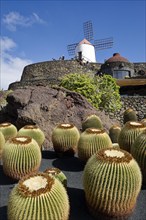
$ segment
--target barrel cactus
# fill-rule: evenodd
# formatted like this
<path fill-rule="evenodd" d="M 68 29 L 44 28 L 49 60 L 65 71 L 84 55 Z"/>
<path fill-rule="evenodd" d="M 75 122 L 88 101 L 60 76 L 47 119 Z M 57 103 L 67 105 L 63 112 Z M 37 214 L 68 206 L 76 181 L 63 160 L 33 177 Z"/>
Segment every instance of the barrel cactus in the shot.
<path fill-rule="evenodd" d="M 146 118 L 145 118 L 141 120 L 141 123 L 143 123 L 145 127 L 146 125 Z"/>
<path fill-rule="evenodd" d="M 18 132 L 18 136 L 28 136 L 36 140 L 36 141 L 40 147 L 41 147 L 45 139 L 45 136 L 42 130 L 36 125 L 25 125 L 25 126 L 21 128 Z"/>
<path fill-rule="evenodd" d="M 110 138 L 108 134 L 104 131 L 106 130 L 93 128 L 87 128 L 81 135 L 78 144 L 78 156 L 81 160 L 85 162 L 94 154 L 99 150 L 104 148 L 111 147 L 112 147 L 112 143 Z"/>
<path fill-rule="evenodd" d="M 72 124 L 67 123 L 64 123 L 57 125 L 54 129 L 52 133 L 52 141 L 55 152 L 59 155 L 57 156 L 62 156 L 64 154 L 69 156 L 73 156 L 75 153 L 77 149 L 78 139 L 79 141 L 80 134 L 77 128 Z"/>
<path fill-rule="evenodd" d="M 131 151 L 131 146 L 134 142 L 136 138 L 142 131 L 146 130 L 146 128 L 142 123 L 138 122 L 129 122 L 131 121 L 127 122 L 126 123 L 121 130 L 118 140 L 118 141 L 120 148 L 129 152 Z"/>
<path fill-rule="evenodd" d="M 82 123 L 82 131 L 84 131 L 88 128 L 94 128 L 103 129 L 103 126 L 101 120 L 98 116 L 93 114 L 93 115 L 88 116 Z"/>
<path fill-rule="evenodd" d="M 0 160 L 2 158 L 2 154 L 4 145 L 5 144 L 5 140 L 4 136 L 2 132 L 0 132 Z"/>
<path fill-rule="evenodd" d="M 137 121 L 138 119 L 136 113 L 133 109 L 129 108 L 125 110 L 123 116 L 124 124 L 129 121 Z"/>
<path fill-rule="evenodd" d="M 140 134 L 136 139 L 132 145 L 131 148 L 131 153 L 132 155 L 138 163 L 141 169 L 143 178 L 143 182 L 146 186 L 146 130 Z"/>
<path fill-rule="evenodd" d="M 121 131 L 121 127 L 118 125 L 113 125 L 109 130 L 109 135 L 111 139 L 112 143 L 118 143 L 118 141 L 119 135 Z"/>
<path fill-rule="evenodd" d="M 103 219 L 107 217 L 111 218 L 114 217 L 117 219 L 123 219 L 123 217 L 129 216 L 132 212 L 135 206 L 139 192 L 140 192 L 142 179 L 140 168 L 135 160 L 132 155 L 125 151 L 120 149 L 114 149 L 108 148 L 106 149 L 102 149 L 97 152 L 97 154 L 93 155 L 88 161 L 84 169 L 83 178 L 83 183 L 87 205 L 90 212 L 94 217 L 98 217 L 98 219 Z"/>
<path fill-rule="evenodd" d="M 70 208 L 69 203 L 68 196 L 65 189 L 59 180 L 48 175 L 49 174 L 41 173 L 36 173 L 38 174 L 34 174 L 26 176 L 19 181 L 17 185 L 13 188 L 10 194 L 8 202 L 8 220 L 16 220 L 20 219 L 27 220 L 68 220 L 69 216 L 69 210 Z"/>
<path fill-rule="evenodd" d="M 1 123 L 0 126 L 0 130 L 3 134 L 5 138 L 6 142 L 9 138 L 14 137 L 17 135 L 17 128 L 12 124 L 8 122 L 4 122 L 6 123 Z"/>
<path fill-rule="evenodd" d="M 33 172 L 37 172 L 40 166 L 41 160 L 41 153 L 40 148 L 35 140 L 27 136 L 18 136 L 20 137 L 15 137 L 10 139 L 5 143 L 2 156 L 3 162 L 3 169 L 5 174 L 10 177 L 14 179 L 19 179 L 25 175 Z"/>
<path fill-rule="evenodd" d="M 67 185 L 67 179 L 65 175 L 60 169 L 56 168 L 47 168 L 44 172 L 44 173 L 48 173 L 47 174 L 52 176 L 56 178 L 63 184 L 66 189 Z"/>

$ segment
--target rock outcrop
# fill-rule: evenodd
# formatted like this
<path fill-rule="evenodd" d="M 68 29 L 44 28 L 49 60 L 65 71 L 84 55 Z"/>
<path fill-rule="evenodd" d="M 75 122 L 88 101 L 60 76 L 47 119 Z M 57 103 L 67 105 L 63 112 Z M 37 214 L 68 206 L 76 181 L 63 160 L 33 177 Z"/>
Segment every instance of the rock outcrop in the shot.
<path fill-rule="evenodd" d="M 44 87 L 44 86 L 29 86 L 21 89 L 17 89 L 11 94 L 7 98 L 8 103 L 7 107 L 7 111 L 8 117 L 11 122 L 16 125 L 19 130 L 22 127 L 27 124 L 36 124 L 44 131 L 46 138 L 45 144 L 44 145 L 44 149 L 52 148 L 51 136 L 53 128 L 59 123 L 72 123 L 77 126 L 80 131 L 81 129 L 81 124 L 84 119 L 90 114 L 94 114 L 98 115 L 101 119 L 104 127 L 107 131 L 114 123 L 119 123 L 116 121 L 111 119 L 106 115 L 104 111 L 98 111 L 90 105 L 84 97 L 77 93 L 61 88 L 51 88 L 48 86 Z"/>

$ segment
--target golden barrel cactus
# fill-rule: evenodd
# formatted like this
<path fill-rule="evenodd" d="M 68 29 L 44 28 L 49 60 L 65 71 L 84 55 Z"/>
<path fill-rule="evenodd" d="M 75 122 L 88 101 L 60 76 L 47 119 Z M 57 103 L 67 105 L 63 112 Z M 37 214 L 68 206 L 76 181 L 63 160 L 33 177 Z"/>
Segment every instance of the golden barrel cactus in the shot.
<path fill-rule="evenodd" d="M 140 134 L 136 139 L 132 145 L 131 148 L 131 153 L 132 155 L 138 163 L 140 167 L 142 172 L 143 180 L 144 185 L 146 185 L 146 130 Z"/>
<path fill-rule="evenodd" d="M 131 154 L 123 150 L 117 149 L 112 149 L 108 148 L 100 150 L 94 155 L 89 159 L 84 169 L 83 178 L 83 183 L 85 195 L 87 206 L 90 212 L 94 217 L 98 217 L 98 219 L 103 219 L 107 217 L 114 217 L 117 219 L 121 219 L 128 216 L 133 212 L 141 187 L 142 177 L 140 169 L 137 163 Z"/>
<path fill-rule="evenodd" d="M 82 122 L 82 131 L 84 131 L 88 128 L 94 128 L 103 129 L 103 126 L 101 120 L 97 115 L 94 114 L 89 116 Z"/>
<path fill-rule="evenodd" d="M 58 125 L 54 128 L 54 129 L 52 133 L 52 141 L 54 149 L 57 154 L 61 156 L 64 154 L 71 156 L 73 156 L 75 153 L 77 149 L 78 142 L 80 135 L 80 134 L 77 128 L 72 124 L 67 123 L 63 123 Z"/>
<path fill-rule="evenodd" d="M 17 185 L 13 188 L 10 194 L 8 202 L 8 220 L 19 220 L 17 219 L 26 220 L 68 220 L 69 216 L 69 212 L 70 208 L 69 203 L 68 196 L 65 189 L 61 183 L 60 182 L 60 181 L 44 173 L 38 173 L 38 174 L 26 176 L 19 181 Z"/>
<path fill-rule="evenodd" d="M 78 156 L 82 161 L 86 162 L 93 154 L 97 153 L 98 150 L 109 147 L 112 147 L 112 143 L 110 138 L 108 134 L 106 133 L 104 129 L 88 128 L 80 135 L 80 138 L 78 144 Z"/>
<path fill-rule="evenodd" d="M 129 152 L 131 151 L 131 146 L 134 142 L 138 135 L 143 132 L 146 128 L 142 123 L 138 122 L 129 122 L 131 121 L 127 122 L 126 123 L 121 130 L 120 134 L 119 135 L 118 141 L 120 148 Z"/>
<path fill-rule="evenodd" d="M 9 138 L 15 137 L 17 134 L 17 128 L 12 124 L 8 122 L 4 122 L 6 123 L 1 123 L 0 126 L 0 130 L 3 134 L 5 138 L 6 142 Z"/>
<path fill-rule="evenodd" d="M 129 108 L 125 110 L 123 116 L 123 120 L 124 124 L 129 121 L 137 121 L 138 119 L 136 113 L 133 109 Z"/>
<path fill-rule="evenodd" d="M 41 147 L 44 142 L 45 138 L 45 136 L 42 130 L 36 125 L 25 125 L 25 126 L 21 128 L 18 132 L 18 136 L 28 136 L 34 139 L 35 141 L 36 139 L 36 141 L 40 147 Z"/>
<path fill-rule="evenodd" d="M 121 127 L 118 125 L 113 125 L 109 130 L 109 135 L 111 139 L 112 143 L 118 143 L 118 141 L 119 135 L 121 131 Z"/>
<path fill-rule="evenodd" d="M 67 185 L 67 179 L 65 175 L 60 169 L 56 168 L 47 168 L 44 172 L 44 173 L 48 173 L 47 174 L 56 178 L 63 184 L 66 189 Z"/>
<path fill-rule="evenodd" d="M 40 166 L 41 160 L 41 153 L 40 148 L 35 140 L 27 136 L 18 136 L 20 137 L 15 137 L 10 139 L 5 143 L 2 156 L 3 162 L 3 169 L 5 174 L 10 177 L 15 179 L 19 179 L 23 177 L 25 175 L 30 173 L 37 172 Z"/>
<path fill-rule="evenodd" d="M 2 154 L 4 145 L 5 144 L 5 140 L 4 136 L 2 132 L 0 132 L 0 160 L 2 158 Z"/>

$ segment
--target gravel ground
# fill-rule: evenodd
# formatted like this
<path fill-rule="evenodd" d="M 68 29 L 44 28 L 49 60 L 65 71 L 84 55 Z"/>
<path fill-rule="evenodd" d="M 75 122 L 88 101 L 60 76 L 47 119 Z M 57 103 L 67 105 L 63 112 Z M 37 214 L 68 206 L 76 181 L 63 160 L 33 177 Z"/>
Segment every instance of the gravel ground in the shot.
<path fill-rule="evenodd" d="M 67 177 L 68 182 L 67 185 L 68 185 L 67 190 L 69 197 L 71 210 L 70 211 L 70 216 L 69 220 L 94 220 L 88 212 L 86 207 L 83 188 L 82 183 L 82 177 L 84 166 L 81 162 L 76 156 L 71 158 L 57 158 L 54 152 L 52 151 L 44 151 L 42 154 L 43 157 L 40 169 L 40 171 L 44 171 L 46 168 L 51 167 L 56 167 L 62 170 Z M 9 194 L 13 187 L 17 182 L 15 182 L 11 179 L 5 176 L 3 172 L 2 165 L 0 165 L 0 220 L 7 220 L 7 206 L 8 198 Z M 128 219 L 129 220 L 146 220 L 146 187 L 142 187 L 142 189 L 139 195 L 135 209 L 133 213 Z"/>

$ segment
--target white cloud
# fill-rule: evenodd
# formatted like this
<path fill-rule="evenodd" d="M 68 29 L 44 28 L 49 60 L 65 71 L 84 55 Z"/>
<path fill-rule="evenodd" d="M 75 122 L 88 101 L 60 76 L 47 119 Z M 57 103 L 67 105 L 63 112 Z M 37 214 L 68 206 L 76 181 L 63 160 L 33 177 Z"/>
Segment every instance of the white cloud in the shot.
<path fill-rule="evenodd" d="M 4 15 L 4 18 L 2 20 L 3 22 L 10 31 L 16 31 L 17 27 L 19 26 L 23 27 L 27 27 L 31 26 L 36 23 L 37 24 L 45 24 L 46 22 L 42 19 L 35 13 L 31 13 L 33 14 L 27 17 L 22 15 L 18 12 L 9 12 L 8 14 Z"/>
<path fill-rule="evenodd" d="M 20 57 L 15 56 L 11 54 L 12 49 L 13 49 L 17 46 L 15 42 L 11 39 L 7 37 L 2 37 L 0 38 L 1 52 L 1 57 L 0 74 L 0 89 L 8 89 L 9 84 L 16 81 L 19 81 L 21 77 L 22 73 L 24 67 L 29 64 L 33 62 L 32 61 L 27 59 L 23 59 Z"/>

